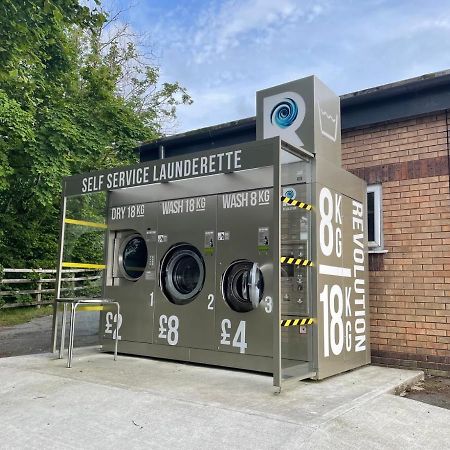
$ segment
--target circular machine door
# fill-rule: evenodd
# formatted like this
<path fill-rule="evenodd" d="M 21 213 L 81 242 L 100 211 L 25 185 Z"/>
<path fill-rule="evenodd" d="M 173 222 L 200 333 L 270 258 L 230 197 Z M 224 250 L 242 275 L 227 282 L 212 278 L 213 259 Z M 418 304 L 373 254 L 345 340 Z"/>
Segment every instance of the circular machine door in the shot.
<path fill-rule="evenodd" d="M 223 276 L 222 285 L 222 295 L 229 306 L 236 312 L 248 312 L 257 308 L 262 299 L 264 290 L 264 281 L 262 273 L 258 266 L 258 264 L 247 260 L 240 260 L 231 264 L 225 272 Z"/>
<path fill-rule="evenodd" d="M 141 277 L 145 270 L 147 263 L 148 254 L 146 242 L 141 235 L 136 233 L 126 238 L 122 243 L 119 249 L 119 266 L 122 274 L 127 280 L 136 281 Z"/>
<path fill-rule="evenodd" d="M 203 258 L 198 250 L 193 246 L 189 244 L 177 244 L 169 249 L 163 258 L 161 263 L 160 280 L 161 289 L 168 300 L 175 304 L 182 305 L 190 303 L 200 292 L 204 284 L 205 278 L 205 266 Z"/>

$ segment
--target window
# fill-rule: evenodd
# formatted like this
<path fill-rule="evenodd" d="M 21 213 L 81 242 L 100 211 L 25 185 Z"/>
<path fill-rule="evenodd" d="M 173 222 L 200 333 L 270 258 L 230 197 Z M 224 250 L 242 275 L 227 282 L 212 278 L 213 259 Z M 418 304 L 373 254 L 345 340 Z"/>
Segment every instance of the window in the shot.
<path fill-rule="evenodd" d="M 382 221 L 382 205 L 381 201 L 382 189 L 381 185 L 371 185 L 367 187 L 367 202 L 368 224 L 368 239 L 369 251 L 383 250 Z"/>

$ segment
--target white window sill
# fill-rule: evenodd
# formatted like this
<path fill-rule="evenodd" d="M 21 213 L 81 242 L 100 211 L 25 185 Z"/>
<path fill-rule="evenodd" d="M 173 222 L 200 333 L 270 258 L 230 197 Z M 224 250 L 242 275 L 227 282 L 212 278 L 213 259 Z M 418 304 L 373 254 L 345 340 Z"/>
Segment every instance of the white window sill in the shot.
<path fill-rule="evenodd" d="M 371 254 L 384 254 L 388 253 L 388 250 L 380 249 L 370 249 L 369 247 L 368 253 Z"/>

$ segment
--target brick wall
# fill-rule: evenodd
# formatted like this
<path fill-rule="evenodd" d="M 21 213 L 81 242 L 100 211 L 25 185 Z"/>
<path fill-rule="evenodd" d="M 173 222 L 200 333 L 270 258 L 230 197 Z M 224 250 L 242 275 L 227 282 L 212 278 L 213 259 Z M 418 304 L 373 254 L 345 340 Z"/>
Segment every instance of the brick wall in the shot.
<path fill-rule="evenodd" d="M 382 183 L 382 195 L 384 247 L 389 253 L 380 255 L 370 255 L 370 294 L 372 361 L 376 363 L 419 368 L 432 373 L 450 375 L 450 226 L 449 157 L 447 124 L 450 120 L 442 113 L 372 127 L 343 132 L 342 138 L 343 166 L 371 184 Z"/>

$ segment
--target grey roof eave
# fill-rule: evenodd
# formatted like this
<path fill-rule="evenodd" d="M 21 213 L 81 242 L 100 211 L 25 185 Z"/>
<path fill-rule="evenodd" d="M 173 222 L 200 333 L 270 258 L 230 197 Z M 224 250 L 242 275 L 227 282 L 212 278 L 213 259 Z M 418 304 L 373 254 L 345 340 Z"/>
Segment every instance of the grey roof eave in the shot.
<path fill-rule="evenodd" d="M 417 77 L 358 91 L 340 96 L 341 102 L 342 130 L 366 126 L 373 124 L 425 114 L 450 108 L 450 70 L 427 74 Z M 243 132 L 255 128 L 257 119 L 253 116 L 246 118 L 164 137 L 150 142 L 144 142 L 135 150 L 140 152 L 155 151 L 161 145 L 179 146 L 187 142 L 191 143 L 200 142 L 217 137 Z"/>

